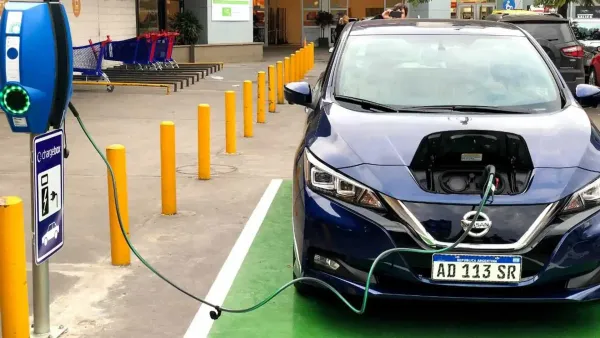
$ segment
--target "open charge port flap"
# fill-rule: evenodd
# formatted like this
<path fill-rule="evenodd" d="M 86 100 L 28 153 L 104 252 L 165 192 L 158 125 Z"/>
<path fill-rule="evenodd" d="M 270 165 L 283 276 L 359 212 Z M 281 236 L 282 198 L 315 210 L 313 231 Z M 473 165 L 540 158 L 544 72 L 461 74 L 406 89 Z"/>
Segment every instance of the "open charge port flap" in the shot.
<path fill-rule="evenodd" d="M 515 194 L 522 193 L 528 185 L 533 168 L 531 157 L 525 141 L 521 136 L 505 132 L 472 130 L 468 131 L 461 130 L 441 132 L 429 135 L 423 138 L 409 167 L 421 188 L 430 192 L 445 194 L 480 194 L 483 188 L 484 180 L 483 174 L 485 166 L 492 164 L 496 167 L 496 194 Z"/>

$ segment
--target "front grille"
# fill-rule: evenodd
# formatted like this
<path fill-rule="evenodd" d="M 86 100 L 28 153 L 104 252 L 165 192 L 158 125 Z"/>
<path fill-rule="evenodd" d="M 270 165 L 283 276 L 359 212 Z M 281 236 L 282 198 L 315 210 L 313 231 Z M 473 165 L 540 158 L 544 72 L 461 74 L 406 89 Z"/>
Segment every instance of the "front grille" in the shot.
<path fill-rule="evenodd" d="M 536 220 L 544 211 L 548 205 L 544 204 L 536 205 L 498 205 L 486 206 L 482 211 L 492 223 L 489 232 L 481 238 L 468 237 L 462 242 L 468 244 L 511 244 L 517 242 L 534 224 Z M 432 204 L 412 202 L 403 202 L 405 206 L 419 222 L 428 234 L 438 241 L 451 243 L 459 239 L 464 232 L 460 222 L 466 213 L 476 210 L 478 206 L 445 204 Z M 411 221 L 406 218 L 405 223 Z M 415 223 L 410 226 L 416 227 Z"/>

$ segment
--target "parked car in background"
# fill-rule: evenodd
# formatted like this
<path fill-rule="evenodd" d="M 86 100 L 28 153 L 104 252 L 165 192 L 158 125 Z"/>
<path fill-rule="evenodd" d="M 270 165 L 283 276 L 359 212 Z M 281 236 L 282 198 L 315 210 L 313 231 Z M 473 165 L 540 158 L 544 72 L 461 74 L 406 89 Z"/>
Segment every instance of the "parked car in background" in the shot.
<path fill-rule="evenodd" d="M 600 79 L 599 81 L 598 76 L 600 73 L 600 46 L 596 47 L 595 48 L 595 53 L 590 62 L 590 64 L 589 69 L 587 74 L 586 83 L 591 84 L 597 86 L 600 84 Z"/>
<path fill-rule="evenodd" d="M 542 47 L 559 70 L 572 93 L 575 93 L 575 89 L 578 84 L 585 83 L 586 78 L 584 66 L 584 52 L 582 44 L 576 38 L 569 21 L 558 14 L 551 14 L 541 15 L 534 14 L 530 15 L 490 15 L 485 20 L 500 21 L 512 24 L 517 26 L 528 32 Z"/>
<path fill-rule="evenodd" d="M 600 19 L 571 19 L 571 27 L 578 41 L 583 45 L 584 51 L 584 69 L 589 83 L 590 67 L 593 57 L 599 52 L 597 50 L 600 45 Z"/>

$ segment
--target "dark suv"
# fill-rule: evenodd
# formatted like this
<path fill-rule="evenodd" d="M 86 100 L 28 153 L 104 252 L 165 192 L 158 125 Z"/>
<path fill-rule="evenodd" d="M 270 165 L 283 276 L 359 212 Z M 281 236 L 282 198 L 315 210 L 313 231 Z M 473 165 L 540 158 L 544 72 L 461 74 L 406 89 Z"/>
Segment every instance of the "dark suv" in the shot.
<path fill-rule="evenodd" d="M 553 61 L 562 76 L 572 92 L 575 93 L 575 87 L 579 84 L 585 83 L 584 59 L 584 51 L 583 47 L 576 38 L 571 28 L 568 20 L 559 15 L 509 15 L 495 14 L 487 16 L 486 20 L 500 21 L 516 25 L 529 33 L 542 47 Z"/>

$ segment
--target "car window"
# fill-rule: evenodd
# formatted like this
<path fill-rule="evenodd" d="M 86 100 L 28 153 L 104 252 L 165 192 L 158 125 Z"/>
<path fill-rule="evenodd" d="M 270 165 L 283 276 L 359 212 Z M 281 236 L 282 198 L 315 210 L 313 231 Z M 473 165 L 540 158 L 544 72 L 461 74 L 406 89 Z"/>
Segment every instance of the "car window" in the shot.
<path fill-rule="evenodd" d="M 578 40 L 600 40 L 600 20 L 595 21 L 573 21 L 571 26 L 575 35 Z"/>
<path fill-rule="evenodd" d="M 342 58 L 335 75 L 334 94 L 348 96 L 394 106 L 451 105 L 476 105 L 521 108 L 536 111 L 558 110 L 561 106 L 560 95 L 557 84 L 544 60 L 526 37 L 457 35 L 380 35 L 376 36 L 350 36 L 342 52 Z"/>
<path fill-rule="evenodd" d="M 550 42 L 561 43 L 574 41 L 574 37 L 572 33 L 571 29 L 568 23 L 516 23 L 514 24 L 522 28 L 528 32 L 536 39 L 544 39 L 550 41 Z"/>

